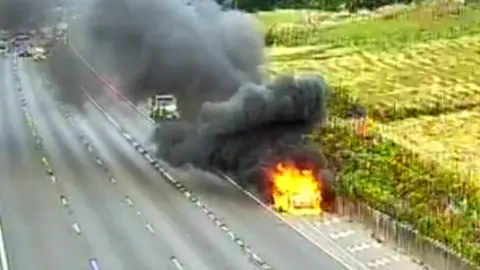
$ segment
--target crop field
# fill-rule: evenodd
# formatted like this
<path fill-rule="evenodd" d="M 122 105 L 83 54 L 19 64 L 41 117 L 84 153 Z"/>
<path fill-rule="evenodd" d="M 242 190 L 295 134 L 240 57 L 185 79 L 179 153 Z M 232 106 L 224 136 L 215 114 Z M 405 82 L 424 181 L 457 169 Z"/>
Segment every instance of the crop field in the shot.
<path fill-rule="evenodd" d="M 405 145 L 419 153 L 441 163 L 452 170 L 462 172 L 471 177 L 476 178 L 480 181 L 480 147 L 480 106 L 475 109 L 440 115 L 438 116 L 425 116 L 398 121 L 382 126 L 382 133 Z"/>
<path fill-rule="evenodd" d="M 375 12 L 362 16 L 353 14 L 346 16 L 340 12 L 335 15 L 320 17 L 319 12 L 315 11 L 311 12 L 312 16 L 305 15 L 302 22 L 298 16 L 291 16 L 285 19 L 285 15 L 266 16 L 265 14 L 259 17 L 267 20 L 262 24 L 266 30 L 268 44 L 279 46 L 291 47 L 307 45 L 328 45 L 336 47 L 353 47 L 370 51 L 402 49 L 412 43 L 425 42 L 441 39 L 453 39 L 468 35 L 480 34 L 480 6 L 461 7 L 457 5 L 449 5 L 441 4 L 436 6 L 407 7 L 391 13 Z M 274 23 L 273 19 L 285 20 Z M 311 16 L 319 19 L 312 20 Z"/>
<path fill-rule="evenodd" d="M 292 52 L 295 48 L 272 50 L 272 59 L 271 70 L 276 73 L 295 71 L 300 73 L 311 72 L 323 74 L 334 87 L 341 88 L 354 98 L 371 110 L 375 118 L 385 118 L 391 120 L 410 117 L 429 112 L 442 112 L 469 108 L 480 105 L 480 69 L 476 68 L 480 65 L 480 35 L 474 35 L 451 40 L 437 40 L 426 43 L 412 45 L 398 53 L 358 51 L 352 48 L 325 49 L 308 47 L 302 52 Z"/>
<path fill-rule="evenodd" d="M 339 186 L 340 194 L 361 200 L 378 209 L 392 214 L 397 218 L 409 223 L 422 233 L 437 240 L 459 252 L 466 258 L 480 265 L 480 166 L 480 68 L 480 11 L 477 7 L 459 10 L 455 8 L 436 12 L 430 5 L 427 13 L 439 15 L 429 18 L 422 8 L 403 11 L 399 19 L 373 19 L 356 24 L 348 23 L 331 28 L 319 29 L 307 25 L 304 30 L 299 30 L 298 18 L 295 27 L 285 28 L 297 33 L 272 32 L 279 44 L 275 43 L 267 49 L 270 56 L 269 71 L 270 75 L 281 73 L 317 73 L 324 76 L 332 87 L 335 96 L 343 98 L 332 99 L 331 110 L 336 113 L 354 103 L 365 107 L 371 120 L 370 137 L 361 138 L 343 128 L 331 126 L 312 135 L 313 141 L 319 144 L 326 156 L 338 163 L 342 179 Z M 290 38 L 298 39 L 291 43 Z M 456 205 L 460 199 L 461 206 Z M 304 38 L 305 42 L 297 41 Z"/>

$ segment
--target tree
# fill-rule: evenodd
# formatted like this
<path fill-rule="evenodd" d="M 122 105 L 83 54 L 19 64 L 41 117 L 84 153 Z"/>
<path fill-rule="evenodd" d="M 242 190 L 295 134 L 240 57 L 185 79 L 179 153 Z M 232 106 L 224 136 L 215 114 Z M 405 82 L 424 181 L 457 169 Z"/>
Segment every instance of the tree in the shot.
<path fill-rule="evenodd" d="M 236 4 L 238 8 L 247 11 L 251 12 L 258 11 L 265 11 L 274 9 L 276 1 L 277 0 L 236 0 Z"/>

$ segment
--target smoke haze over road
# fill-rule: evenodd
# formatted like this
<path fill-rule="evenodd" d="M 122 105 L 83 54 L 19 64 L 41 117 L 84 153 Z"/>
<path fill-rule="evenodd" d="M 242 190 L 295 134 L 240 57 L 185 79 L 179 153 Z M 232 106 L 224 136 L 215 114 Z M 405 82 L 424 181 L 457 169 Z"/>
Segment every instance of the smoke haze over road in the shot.
<path fill-rule="evenodd" d="M 27 29 L 29 30 L 38 26 L 42 22 L 53 5 L 54 1 L 48 0 L 0 0 L 0 28 L 5 30 L 16 31 Z"/>
<path fill-rule="evenodd" d="M 326 119 L 326 99 L 328 88 L 323 78 L 316 76 L 299 77 L 283 76 L 269 83 L 263 83 L 260 66 L 265 64 L 263 36 L 258 30 L 257 23 L 251 15 L 236 11 L 223 11 L 214 1 L 196 1 L 189 5 L 177 0 L 132 0 L 128 1 L 108 0 L 96 0 L 89 5 L 80 33 L 76 33 L 77 39 L 84 43 L 86 57 L 95 61 L 102 71 L 118 79 L 115 83 L 125 95 L 135 102 L 141 101 L 159 93 L 171 93 L 177 97 L 183 120 L 178 122 L 161 124 L 152 137 L 158 147 L 158 156 L 177 166 L 189 163 L 204 169 L 227 171 L 237 175 L 240 182 L 257 184 L 262 168 L 281 159 L 292 159 L 301 164 L 322 169 L 327 165 L 323 157 L 303 142 L 302 137 Z"/>

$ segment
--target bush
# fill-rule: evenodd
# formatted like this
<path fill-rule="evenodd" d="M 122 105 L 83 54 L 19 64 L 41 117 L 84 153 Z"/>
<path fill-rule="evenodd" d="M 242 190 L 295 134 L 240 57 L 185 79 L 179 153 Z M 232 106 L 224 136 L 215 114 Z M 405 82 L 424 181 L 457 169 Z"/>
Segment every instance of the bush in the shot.
<path fill-rule="evenodd" d="M 339 194 L 353 200 L 362 201 L 402 222 L 410 224 L 423 235 L 437 240 L 461 254 L 466 258 L 480 266 L 480 187 L 477 183 L 429 162 L 394 143 L 374 135 L 364 138 L 354 135 L 350 126 L 343 119 L 311 135 L 310 139 L 320 147 L 340 176 L 340 180 L 336 188 Z M 480 33 L 480 13 L 478 9 L 449 8 L 441 9 L 426 6 L 383 19 L 348 23 L 335 27 L 328 27 L 298 23 L 274 23 L 268 28 L 266 38 L 267 44 L 281 46 L 329 45 L 327 47 L 355 47 L 363 49 L 383 50 L 404 48 L 414 42 L 423 42 L 438 38 L 447 39 Z M 383 120 L 394 120 L 426 114 L 435 114 L 454 109 L 464 109 L 462 104 L 420 104 L 398 108 L 394 102 L 377 107 L 367 104 L 367 108 L 375 118 Z M 329 111 L 334 115 L 343 115 L 355 102 L 353 89 L 334 89 Z"/>
<path fill-rule="evenodd" d="M 312 34 L 315 30 L 315 27 L 311 26 L 306 26 L 301 24 L 287 23 L 277 23 L 269 26 L 266 32 L 265 39 L 265 44 L 268 46 L 284 46 L 291 47 L 305 45 L 310 43 L 308 41 Z"/>
<path fill-rule="evenodd" d="M 270 1 L 260 0 L 238 0 L 236 3 L 240 9 L 249 11 L 268 10 L 272 10 L 278 8 L 291 8 L 295 9 L 304 8 L 312 8 L 326 10 L 338 10 L 342 5 L 352 11 L 364 8 L 373 9 L 381 6 L 401 3 L 408 4 L 412 2 L 412 0 L 294 0 Z M 225 1 L 216 1 L 222 3 Z"/>
<path fill-rule="evenodd" d="M 354 135 L 347 124 L 339 122 L 323 129 L 314 134 L 311 139 L 321 147 L 324 154 L 331 160 L 332 164 L 338 164 L 337 169 L 341 176 L 337 189 L 338 193 L 351 199 L 365 202 L 377 209 L 399 220 L 412 225 L 422 234 L 437 240 L 461 254 L 466 258 L 480 265 L 480 251 L 478 231 L 478 215 L 480 215 L 480 191 L 479 186 L 469 179 L 462 179 L 457 175 L 442 169 L 424 161 L 419 157 L 393 143 L 374 136 L 367 138 L 361 138 Z"/>

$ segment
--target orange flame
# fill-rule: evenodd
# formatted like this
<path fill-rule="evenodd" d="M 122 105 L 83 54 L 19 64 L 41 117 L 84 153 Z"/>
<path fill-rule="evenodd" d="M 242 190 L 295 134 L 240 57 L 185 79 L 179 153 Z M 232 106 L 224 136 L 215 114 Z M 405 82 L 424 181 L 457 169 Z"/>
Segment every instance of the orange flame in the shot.
<path fill-rule="evenodd" d="M 286 163 L 279 163 L 270 171 L 273 187 L 272 193 L 274 208 L 278 211 L 293 214 L 305 215 L 318 214 L 322 213 L 321 204 L 321 185 L 316 176 L 315 170 L 311 169 L 301 169 L 291 162 Z"/>

